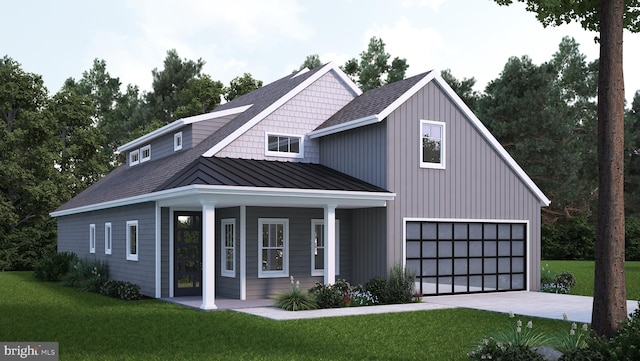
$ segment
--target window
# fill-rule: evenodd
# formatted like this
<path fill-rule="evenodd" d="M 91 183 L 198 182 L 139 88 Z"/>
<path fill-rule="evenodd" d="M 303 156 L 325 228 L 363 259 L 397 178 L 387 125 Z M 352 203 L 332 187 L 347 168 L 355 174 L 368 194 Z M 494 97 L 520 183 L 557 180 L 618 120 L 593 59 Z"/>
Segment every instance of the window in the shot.
<path fill-rule="evenodd" d="M 174 151 L 177 151 L 182 149 L 182 132 L 179 132 L 174 134 Z"/>
<path fill-rule="evenodd" d="M 104 238 L 105 246 L 105 254 L 112 254 L 112 226 L 110 222 L 106 223 L 105 224 L 105 240 Z"/>
<path fill-rule="evenodd" d="M 235 277 L 235 219 L 223 219 L 221 226 L 222 233 L 221 238 L 222 246 L 222 258 L 221 262 L 222 266 L 222 276 L 227 277 Z"/>
<path fill-rule="evenodd" d="M 90 253 L 95 253 L 96 249 L 96 233 L 95 224 L 90 224 L 89 237 L 89 238 Z"/>
<path fill-rule="evenodd" d="M 311 254 L 311 276 L 324 276 L 324 221 L 320 219 L 314 219 L 312 222 Z M 339 221 L 336 219 L 335 254 L 335 260 L 336 274 L 339 274 Z"/>
<path fill-rule="evenodd" d="M 127 221 L 126 226 L 127 226 L 126 241 L 127 253 L 126 260 L 137 261 L 138 259 L 138 223 L 137 219 L 132 221 Z"/>
<path fill-rule="evenodd" d="M 277 219 L 261 218 L 258 220 L 259 264 L 259 270 L 258 275 L 261 278 L 274 277 L 288 277 L 288 228 L 289 224 L 288 219 Z"/>
<path fill-rule="evenodd" d="M 265 155 L 270 156 L 288 157 L 303 158 L 303 137 L 297 135 L 275 134 L 265 133 L 265 145 L 266 143 Z"/>
<path fill-rule="evenodd" d="M 420 120 L 420 126 L 421 130 L 420 137 L 420 167 L 425 168 L 430 168 L 445 169 L 445 123 L 436 121 Z"/>
<path fill-rule="evenodd" d="M 139 154 L 139 149 L 138 149 L 131 151 L 129 154 L 129 164 L 130 166 L 137 165 L 139 162 L 139 158 L 140 152 Z"/>
<path fill-rule="evenodd" d="M 150 145 L 146 145 L 140 149 L 140 163 L 148 161 L 151 159 L 151 147 Z"/>

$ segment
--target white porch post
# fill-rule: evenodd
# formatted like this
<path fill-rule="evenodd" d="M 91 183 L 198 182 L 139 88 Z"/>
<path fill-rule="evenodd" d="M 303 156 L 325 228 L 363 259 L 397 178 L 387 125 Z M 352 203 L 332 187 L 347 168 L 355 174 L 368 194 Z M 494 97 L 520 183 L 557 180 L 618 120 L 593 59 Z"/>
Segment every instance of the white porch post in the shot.
<path fill-rule="evenodd" d="M 218 309 L 215 303 L 215 271 L 216 267 L 215 256 L 215 202 L 207 201 L 202 201 L 202 236 L 203 240 L 202 245 L 202 273 L 203 277 L 202 282 L 202 304 L 200 308 L 204 310 Z"/>
<path fill-rule="evenodd" d="M 335 262 L 336 258 L 336 221 L 335 217 L 336 205 L 326 205 L 324 208 L 324 223 L 325 227 L 324 232 L 324 253 L 325 258 L 324 281 L 324 285 L 334 284 L 336 275 L 336 266 Z"/>

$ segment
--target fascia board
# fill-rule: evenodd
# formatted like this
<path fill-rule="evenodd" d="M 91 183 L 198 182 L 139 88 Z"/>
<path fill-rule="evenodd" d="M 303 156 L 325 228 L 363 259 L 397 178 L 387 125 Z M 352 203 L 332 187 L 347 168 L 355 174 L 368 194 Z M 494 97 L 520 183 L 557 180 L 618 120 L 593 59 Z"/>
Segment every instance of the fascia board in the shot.
<path fill-rule="evenodd" d="M 380 122 L 382 118 L 377 115 L 372 115 L 358 119 L 335 125 L 317 130 L 308 133 L 308 137 L 311 139 L 317 138 L 329 135 L 368 125 Z"/>
<path fill-rule="evenodd" d="M 61 211 L 51 212 L 49 216 L 58 217 L 135 204 L 160 201 L 184 197 L 199 196 L 221 196 L 244 197 L 249 202 L 257 197 L 271 197 L 291 200 L 297 198 L 310 200 L 314 199 L 319 201 L 315 203 L 326 203 L 329 199 L 342 201 L 348 203 L 352 201 L 359 204 L 369 203 L 373 206 L 384 206 L 386 202 L 395 198 L 395 193 L 381 192 L 375 192 L 323 190 L 312 190 L 281 188 L 228 186 L 201 185 L 191 185 L 112 201 L 110 201 Z"/>
<path fill-rule="evenodd" d="M 270 114 L 279 108 L 321 77 L 333 69 L 340 77 L 347 77 L 334 63 L 331 62 L 324 65 L 322 69 L 311 76 L 265 109 L 225 138 L 219 142 L 203 154 L 201 156 L 208 157 L 213 156 L 239 137 L 257 124 Z M 354 83 L 347 78 L 349 81 L 348 85 L 356 88 L 352 91 L 360 91 Z"/>
<path fill-rule="evenodd" d="M 499 154 L 515 172 L 518 176 L 535 195 L 544 206 L 549 206 L 550 201 L 540 189 L 509 154 L 505 149 L 471 110 L 439 74 L 438 72 L 433 71 L 429 74 L 434 74 L 433 79 L 447 94 L 462 111 L 465 115 Z"/>
<path fill-rule="evenodd" d="M 140 146 L 147 143 L 153 139 L 178 129 L 182 126 L 206 120 L 209 120 L 227 116 L 241 113 L 250 108 L 252 104 L 249 105 L 201 114 L 189 117 L 179 119 L 129 142 L 117 148 L 118 152 L 126 151 Z"/>

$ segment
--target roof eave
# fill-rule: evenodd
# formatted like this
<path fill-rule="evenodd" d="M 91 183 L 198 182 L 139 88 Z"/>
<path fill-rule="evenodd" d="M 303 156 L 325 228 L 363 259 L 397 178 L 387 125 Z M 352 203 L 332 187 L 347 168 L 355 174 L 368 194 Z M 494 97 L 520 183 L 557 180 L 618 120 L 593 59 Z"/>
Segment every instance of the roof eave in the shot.
<path fill-rule="evenodd" d="M 321 137 L 337 133 L 380 122 L 383 118 L 380 117 L 376 114 L 347 122 L 316 130 L 308 133 L 308 137 L 312 139 Z"/>

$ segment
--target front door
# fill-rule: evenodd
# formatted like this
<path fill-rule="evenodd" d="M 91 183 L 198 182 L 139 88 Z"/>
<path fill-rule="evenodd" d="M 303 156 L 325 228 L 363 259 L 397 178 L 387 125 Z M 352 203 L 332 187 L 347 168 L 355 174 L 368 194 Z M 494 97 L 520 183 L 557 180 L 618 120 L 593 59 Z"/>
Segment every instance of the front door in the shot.
<path fill-rule="evenodd" d="M 174 212 L 174 297 L 187 296 L 202 296 L 202 212 Z"/>

